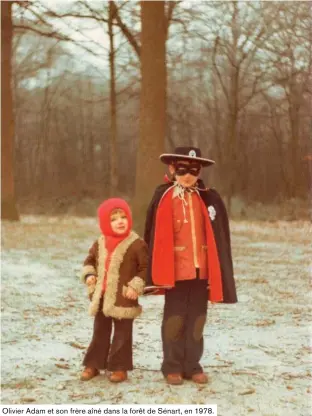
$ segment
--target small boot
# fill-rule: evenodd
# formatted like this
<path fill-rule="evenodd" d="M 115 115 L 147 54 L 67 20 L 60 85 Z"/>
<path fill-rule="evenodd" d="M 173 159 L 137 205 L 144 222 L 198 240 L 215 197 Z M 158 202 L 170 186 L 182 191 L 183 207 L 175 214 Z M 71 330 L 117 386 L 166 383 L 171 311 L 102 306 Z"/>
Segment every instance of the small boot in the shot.
<path fill-rule="evenodd" d="M 109 375 L 108 377 L 110 381 L 115 383 L 122 382 L 126 380 L 127 380 L 127 372 L 125 371 L 112 371 Z"/>
<path fill-rule="evenodd" d="M 179 385 L 183 384 L 183 379 L 181 374 L 179 373 L 171 373 L 173 374 L 169 374 L 165 377 L 168 384 L 173 385 Z"/>
<path fill-rule="evenodd" d="M 99 376 L 99 371 L 95 368 L 90 367 L 86 367 L 82 373 L 81 372 L 80 380 L 83 381 L 88 381 L 97 376 L 98 374 Z"/>
<path fill-rule="evenodd" d="M 201 373 L 193 374 L 192 377 L 192 381 L 198 384 L 207 384 L 208 382 L 208 376 L 204 373 L 203 372 Z"/>

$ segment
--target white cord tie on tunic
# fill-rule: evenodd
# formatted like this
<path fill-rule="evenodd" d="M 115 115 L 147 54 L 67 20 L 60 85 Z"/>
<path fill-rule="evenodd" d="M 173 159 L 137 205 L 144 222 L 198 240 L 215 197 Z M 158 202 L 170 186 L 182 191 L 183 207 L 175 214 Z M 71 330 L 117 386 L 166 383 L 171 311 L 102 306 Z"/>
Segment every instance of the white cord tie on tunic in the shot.
<path fill-rule="evenodd" d="M 185 208 L 188 204 L 185 198 L 185 193 L 186 191 L 191 193 L 195 191 L 195 189 L 194 187 L 186 188 L 176 182 L 175 183 L 175 184 L 177 188 L 177 195 L 180 200 L 181 200 L 182 204 L 183 213 L 184 219 L 184 223 L 188 223 L 188 221 L 186 217 L 186 210 Z"/>
<path fill-rule="evenodd" d="M 188 204 L 185 198 L 185 192 L 190 192 L 188 193 L 197 192 L 199 195 L 199 191 L 208 191 L 208 188 L 199 188 L 197 184 L 197 182 L 194 186 L 185 188 L 176 181 L 175 180 L 174 185 L 176 189 L 175 193 L 178 197 L 181 200 L 182 204 L 184 219 L 184 223 L 188 223 L 188 221 L 186 217 L 186 210 L 185 208 Z"/>

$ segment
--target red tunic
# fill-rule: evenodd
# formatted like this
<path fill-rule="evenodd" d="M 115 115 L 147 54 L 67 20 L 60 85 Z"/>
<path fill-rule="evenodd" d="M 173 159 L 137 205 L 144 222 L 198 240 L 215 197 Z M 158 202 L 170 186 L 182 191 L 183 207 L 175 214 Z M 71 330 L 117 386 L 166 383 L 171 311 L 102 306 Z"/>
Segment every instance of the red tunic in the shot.
<path fill-rule="evenodd" d="M 152 277 L 154 285 L 175 285 L 177 271 L 182 272 L 179 268 L 175 267 L 175 253 L 174 248 L 176 243 L 175 238 L 174 226 L 174 205 L 176 202 L 173 196 L 174 186 L 165 192 L 159 203 L 156 215 L 154 242 L 152 257 Z M 217 249 L 209 216 L 205 205 L 201 198 L 197 198 L 195 204 L 197 206 L 197 201 L 201 209 L 205 234 L 205 238 L 207 249 L 205 257 L 208 270 L 208 277 L 210 285 L 209 300 L 220 303 L 223 299 L 221 273 Z M 189 267 L 190 273 L 195 271 L 195 261 Z M 201 220 L 197 216 L 195 228 L 199 228 Z M 182 201 L 178 198 L 178 202 L 182 205 Z M 200 268 L 204 270 L 203 262 Z M 194 249 L 192 248 L 193 258 L 194 256 Z M 199 254 L 198 247 L 195 251 Z M 202 277 L 204 277 L 204 272 L 202 271 Z M 195 247 L 193 242 L 192 247 Z"/>
<path fill-rule="evenodd" d="M 185 192 L 184 202 L 177 196 L 173 197 L 173 219 L 174 241 L 174 254 L 175 276 L 175 280 L 187 280 L 196 278 L 196 268 L 200 269 L 200 279 L 208 279 L 207 260 L 207 250 L 205 230 L 205 221 L 201 206 L 200 197 L 196 192 Z"/>

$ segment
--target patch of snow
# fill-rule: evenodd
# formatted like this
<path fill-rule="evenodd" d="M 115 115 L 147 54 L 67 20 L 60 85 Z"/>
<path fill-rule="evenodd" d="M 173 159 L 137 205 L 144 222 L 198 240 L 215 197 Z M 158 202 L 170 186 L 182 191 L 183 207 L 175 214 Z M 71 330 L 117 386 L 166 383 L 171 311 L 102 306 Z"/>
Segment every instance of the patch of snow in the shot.
<path fill-rule="evenodd" d="M 204 333 L 205 347 L 201 363 L 211 378 L 208 386 L 198 386 L 189 381 L 178 387 L 167 386 L 160 372 L 162 358 L 161 325 L 163 302 L 163 296 L 152 296 L 140 299 L 144 312 L 134 323 L 134 369 L 128 382 L 113 386 L 103 374 L 88 382 L 80 382 L 79 377 L 83 357 L 92 335 L 93 319 L 87 314 L 88 302 L 85 288 L 79 281 L 77 276 L 88 249 L 98 235 L 97 223 L 93 218 L 84 219 L 73 217 L 43 217 L 27 216 L 18 224 L 3 223 L 2 278 L 2 301 L 1 305 L 2 335 L 2 404 L 24 403 L 29 396 L 37 404 L 50 403 L 59 404 L 70 403 L 193 404 L 217 403 L 219 414 L 225 416 L 244 415 L 274 416 L 311 414 L 311 311 L 310 302 L 311 257 L 312 251 L 306 240 L 307 223 L 299 222 L 258 223 L 236 222 L 231 223 L 234 263 L 239 301 L 236 305 L 209 304 L 207 322 Z"/>

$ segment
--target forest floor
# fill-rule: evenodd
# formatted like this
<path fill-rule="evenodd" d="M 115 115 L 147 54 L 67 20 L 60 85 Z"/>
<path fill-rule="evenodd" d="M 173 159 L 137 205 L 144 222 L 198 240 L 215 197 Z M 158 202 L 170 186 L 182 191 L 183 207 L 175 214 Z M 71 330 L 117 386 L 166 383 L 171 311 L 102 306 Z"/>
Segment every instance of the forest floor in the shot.
<path fill-rule="evenodd" d="M 166 384 L 159 370 L 162 356 L 160 334 L 163 300 L 161 296 L 151 296 L 140 300 L 145 312 L 134 323 L 134 369 L 128 381 L 117 385 L 111 384 L 103 374 L 88 382 L 80 382 L 81 361 L 91 338 L 93 321 L 87 312 L 88 302 L 85 288 L 78 279 L 82 262 L 90 245 L 99 236 L 96 220 L 92 218 L 23 216 L 20 223 L 2 222 L 2 299 L 1 306 L 2 336 L 1 375 L 3 404 L 102 404 L 218 404 L 218 416 L 249 415 L 274 416 L 309 416 L 312 408 L 311 329 L 311 225 L 307 222 L 259 222 L 231 221 L 233 255 L 239 302 L 235 305 L 209 304 L 208 319 L 204 333 L 205 347 L 202 363 L 211 380 L 207 386 L 198 386 L 187 380 L 182 386 L 173 387 Z"/>

